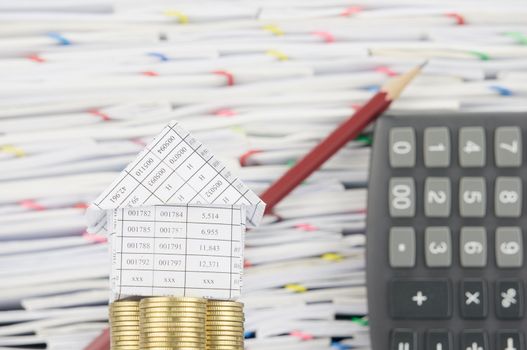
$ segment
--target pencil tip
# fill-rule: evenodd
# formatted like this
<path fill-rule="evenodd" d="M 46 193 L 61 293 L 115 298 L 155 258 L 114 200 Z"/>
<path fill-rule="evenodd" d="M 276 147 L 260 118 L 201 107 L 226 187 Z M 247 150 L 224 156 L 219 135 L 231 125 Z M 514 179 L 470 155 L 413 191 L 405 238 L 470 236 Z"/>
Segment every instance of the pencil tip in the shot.
<path fill-rule="evenodd" d="M 387 93 L 389 99 L 392 100 L 397 99 L 407 85 L 420 73 L 422 68 L 428 63 L 428 60 L 406 72 L 390 80 L 385 84 L 381 90 Z"/>

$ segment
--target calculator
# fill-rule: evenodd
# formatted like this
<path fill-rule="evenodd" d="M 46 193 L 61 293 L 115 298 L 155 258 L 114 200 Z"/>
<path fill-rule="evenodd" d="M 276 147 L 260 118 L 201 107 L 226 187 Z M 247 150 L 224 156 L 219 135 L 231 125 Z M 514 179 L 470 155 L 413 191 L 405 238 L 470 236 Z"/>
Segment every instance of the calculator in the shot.
<path fill-rule="evenodd" d="M 421 116 L 386 115 L 380 118 L 375 127 L 369 182 L 367 216 L 367 272 L 368 308 L 372 350 L 526 350 L 525 335 L 527 324 L 525 317 L 525 282 L 527 275 L 524 263 L 524 237 L 527 226 L 524 200 L 526 196 L 527 164 L 523 143 L 527 136 L 527 114 L 440 114 Z"/>

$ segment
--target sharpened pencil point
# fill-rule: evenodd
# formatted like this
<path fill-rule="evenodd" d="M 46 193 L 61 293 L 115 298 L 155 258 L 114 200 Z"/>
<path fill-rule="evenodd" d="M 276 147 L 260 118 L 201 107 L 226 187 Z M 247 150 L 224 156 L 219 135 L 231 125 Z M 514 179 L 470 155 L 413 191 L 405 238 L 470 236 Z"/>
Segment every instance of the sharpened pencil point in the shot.
<path fill-rule="evenodd" d="M 421 69 L 425 67 L 429 62 L 429 60 L 425 60 L 424 62 L 420 64 L 419 69 Z"/>
<path fill-rule="evenodd" d="M 381 91 L 386 92 L 388 100 L 393 100 L 397 99 L 407 85 L 420 73 L 422 68 L 429 62 L 427 60 L 421 64 L 400 75 L 393 78 L 386 82 L 381 89 Z"/>

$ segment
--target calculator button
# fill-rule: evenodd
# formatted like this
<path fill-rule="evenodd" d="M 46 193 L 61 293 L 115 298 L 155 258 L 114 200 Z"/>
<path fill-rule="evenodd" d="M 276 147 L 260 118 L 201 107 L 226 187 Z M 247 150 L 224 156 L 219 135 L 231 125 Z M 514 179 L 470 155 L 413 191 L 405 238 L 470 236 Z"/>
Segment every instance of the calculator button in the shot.
<path fill-rule="evenodd" d="M 523 264 L 523 245 L 522 232 L 519 227 L 501 227 L 496 230 L 495 238 L 496 260 L 497 267 L 508 268 L 521 267 Z"/>
<path fill-rule="evenodd" d="M 429 267 L 449 267 L 452 263 L 452 250 L 451 233 L 449 227 L 428 227 L 425 231 L 425 255 L 426 265 Z"/>
<path fill-rule="evenodd" d="M 462 217 L 482 217 L 485 215 L 486 207 L 486 188 L 484 179 L 480 177 L 465 177 L 460 180 L 459 200 L 460 204 L 460 213 Z"/>
<path fill-rule="evenodd" d="M 390 266 L 395 268 L 406 267 L 413 267 L 415 264 L 416 251 L 415 236 L 415 230 L 411 227 L 395 227 L 390 229 L 389 238 L 389 256 Z"/>
<path fill-rule="evenodd" d="M 453 341 L 451 332 L 445 329 L 439 329 L 435 330 L 429 330 L 426 334 L 426 350 L 453 350 Z"/>
<path fill-rule="evenodd" d="M 407 177 L 399 177 L 397 178 L 391 178 L 389 185 L 389 206 L 390 216 L 395 217 L 413 217 L 415 214 L 415 186 L 413 178 Z"/>
<path fill-rule="evenodd" d="M 499 217 L 519 217 L 521 212 L 522 204 L 522 183 L 520 178 L 516 177 L 499 177 L 496 179 L 495 190 L 495 215 Z"/>
<path fill-rule="evenodd" d="M 461 265 L 464 267 L 482 267 L 486 266 L 487 260 L 487 237 L 485 228 L 481 227 L 465 227 L 461 229 L 460 240 L 460 253 Z"/>
<path fill-rule="evenodd" d="M 417 335 L 414 331 L 407 329 L 396 329 L 391 332 L 391 343 L 390 350 L 417 350 Z"/>
<path fill-rule="evenodd" d="M 460 308 L 462 317 L 466 319 L 481 319 L 486 317 L 488 312 L 488 302 L 486 281 L 479 279 L 466 279 L 461 282 L 460 294 Z"/>
<path fill-rule="evenodd" d="M 451 309 L 452 299 L 450 282 L 445 279 L 413 280 L 393 280 L 389 282 L 389 297 L 390 313 L 393 318 L 400 319 L 447 319 L 451 317 L 452 310 Z"/>
<path fill-rule="evenodd" d="M 497 167 L 517 167 L 521 166 L 522 160 L 522 142 L 521 129 L 518 127 L 498 127 L 495 132 L 495 159 Z"/>
<path fill-rule="evenodd" d="M 483 127 L 464 127 L 460 129 L 459 138 L 459 159 L 461 167 L 483 167 L 485 164 L 486 143 L 485 142 L 485 133 Z"/>
<path fill-rule="evenodd" d="M 416 153 L 415 148 L 415 142 L 416 144 L 414 128 L 409 127 L 403 127 L 399 128 L 391 128 L 389 136 L 389 152 L 390 164 L 392 168 L 411 167 L 415 166 Z"/>
<path fill-rule="evenodd" d="M 424 132 L 424 162 L 427 167 L 448 167 L 450 164 L 450 137 L 449 130 L 445 127 L 433 127 L 429 128 L 426 128 Z"/>
<path fill-rule="evenodd" d="M 496 339 L 497 343 L 497 350 L 525 350 L 525 346 L 523 334 L 518 331 L 514 330 L 502 330 L 498 331 Z"/>
<path fill-rule="evenodd" d="M 429 217 L 446 217 L 450 216 L 451 206 L 451 187 L 449 178 L 430 177 L 425 180 L 425 215 Z"/>
<path fill-rule="evenodd" d="M 523 307 L 524 309 L 523 300 L 523 285 L 521 280 L 504 280 L 496 282 L 496 314 L 499 319 L 519 319 L 523 317 Z"/>
<path fill-rule="evenodd" d="M 488 336 L 486 332 L 482 330 L 466 330 L 461 333 L 461 350 L 490 350 Z"/>

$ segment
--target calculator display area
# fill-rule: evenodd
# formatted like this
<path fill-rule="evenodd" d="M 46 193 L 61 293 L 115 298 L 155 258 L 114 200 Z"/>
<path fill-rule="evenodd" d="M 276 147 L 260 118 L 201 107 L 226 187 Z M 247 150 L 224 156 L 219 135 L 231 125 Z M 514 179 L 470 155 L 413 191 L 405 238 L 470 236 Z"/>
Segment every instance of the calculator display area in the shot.
<path fill-rule="evenodd" d="M 500 115 L 462 115 L 413 116 L 383 116 L 376 124 L 369 182 L 367 236 L 367 280 L 372 350 L 449 350 L 454 349 L 469 350 L 476 349 L 525 350 L 525 280 L 524 245 L 527 223 L 525 208 L 527 166 L 523 144 L 527 141 L 527 115 L 514 114 Z"/>

